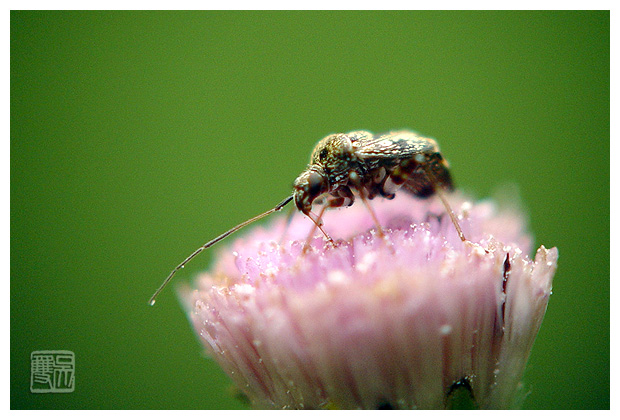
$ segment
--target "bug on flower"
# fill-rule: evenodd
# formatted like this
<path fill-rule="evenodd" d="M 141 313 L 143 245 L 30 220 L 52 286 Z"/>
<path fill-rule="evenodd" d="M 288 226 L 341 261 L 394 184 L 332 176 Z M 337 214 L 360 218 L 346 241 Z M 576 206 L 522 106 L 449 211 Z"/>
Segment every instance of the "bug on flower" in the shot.
<path fill-rule="evenodd" d="M 399 189 L 419 197 L 430 197 L 436 193 L 443 203 L 461 239 L 465 242 L 465 237 L 452 210 L 441 190 L 452 190 L 453 186 L 447 162 L 441 154 L 435 140 L 422 137 L 410 131 L 398 131 L 376 136 L 367 131 L 355 131 L 347 133 L 332 134 L 320 140 L 313 150 L 308 168 L 296 178 L 293 187 L 293 193 L 273 208 L 234 227 L 206 243 L 191 254 L 172 271 L 150 299 L 149 304 L 154 305 L 156 298 L 176 273 L 198 254 L 240 229 L 268 215 L 280 210 L 293 200 L 297 209 L 309 217 L 331 242 L 331 239 L 321 227 L 321 217 L 325 209 L 352 205 L 357 195 L 363 201 L 372 215 L 379 233 L 383 236 L 381 226 L 368 202 L 379 195 L 391 200 Z M 312 214 L 312 206 L 320 200 L 325 204 L 318 215 Z"/>

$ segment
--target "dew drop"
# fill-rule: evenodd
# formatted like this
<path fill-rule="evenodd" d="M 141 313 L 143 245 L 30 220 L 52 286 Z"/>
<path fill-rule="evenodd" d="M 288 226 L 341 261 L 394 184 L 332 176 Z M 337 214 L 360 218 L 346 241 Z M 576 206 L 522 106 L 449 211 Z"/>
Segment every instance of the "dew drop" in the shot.
<path fill-rule="evenodd" d="M 452 326 L 448 324 L 443 324 L 439 329 L 440 334 L 443 335 L 447 335 L 451 333 L 452 331 Z"/>

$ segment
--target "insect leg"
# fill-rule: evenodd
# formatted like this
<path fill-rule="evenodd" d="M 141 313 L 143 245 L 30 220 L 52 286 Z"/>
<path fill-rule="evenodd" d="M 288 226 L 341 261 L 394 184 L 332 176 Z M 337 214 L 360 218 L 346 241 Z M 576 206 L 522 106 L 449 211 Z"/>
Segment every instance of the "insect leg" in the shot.
<path fill-rule="evenodd" d="M 379 236 L 385 240 L 389 248 L 394 251 L 391 244 L 388 240 L 383 230 L 376 214 L 372 208 L 366 193 L 366 189 L 361 185 L 361 180 L 356 172 L 352 172 L 349 174 L 349 178 L 357 190 L 362 201 L 370 213 L 374 223 L 377 229 Z"/>
<path fill-rule="evenodd" d="M 361 199 L 364 204 L 370 213 L 378 232 L 378 235 L 383 239 L 390 250 L 394 253 L 395 251 L 391 243 L 388 239 L 384 232 L 374 211 L 368 199 L 367 199 L 363 190 L 358 190 Z"/>
<path fill-rule="evenodd" d="M 423 155 L 417 155 L 416 159 L 421 165 L 427 176 L 429 180 L 434 187 L 436 193 L 439 197 L 443 204 L 452 222 L 455 227 L 460 238 L 463 242 L 467 241 L 460 226 L 458 220 L 449 203 L 444 193 L 442 185 L 438 182 L 426 160 L 421 160 L 424 159 Z M 422 159 L 418 159 L 418 156 L 422 156 Z"/>
<path fill-rule="evenodd" d="M 374 211 L 369 201 L 366 197 L 365 191 L 363 189 L 359 189 L 358 192 L 361 199 L 364 204 L 370 213 L 374 223 L 376 226 L 379 236 L 384 237 L 386 237 L 385 236 L 384 232 Z"/>
<path fill-rule="evenodd" d="M 314 222 L 316 227 L 322 232 L 328 241 L 332 243 L 332 245 L 334 245 L 334 241 L 333 240 L 327 232 L 322 227 L 323 223 L 322 218 L 323 214 L 328 207 L 332 207 L 328 204 L 324 206 L 323 206 L 321 210 L 318 215 L 314 215 L 313 213 L 309 213 L 308 217 Z"/>
<path fill-rule="evenodd" d="M 321 209 L 318 215 L 314 215 L 311 211 L 306 215 L 313 221 L 314 225 L 311 230 L 305 242 L 302 250 L 302 254 L 305 254 L 308 250 L 310 246 L 309 244 L 313 236 L 316 229 L 317 228 L 322 232 L 330 243 L 334 246 L 336 245 L 333 240 L 322 227 L 322 218 L 323 214 L 327 208 L 332 207 L 331 202 L 332 201 L 328 201 Z"/>

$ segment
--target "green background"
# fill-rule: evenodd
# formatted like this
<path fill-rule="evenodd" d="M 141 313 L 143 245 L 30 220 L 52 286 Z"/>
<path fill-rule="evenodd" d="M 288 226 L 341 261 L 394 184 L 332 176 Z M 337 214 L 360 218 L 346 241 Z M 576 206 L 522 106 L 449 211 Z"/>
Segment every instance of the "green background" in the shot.
<path fill-rule="evenodd" d="M 315 141 L 330 133 L 362 128 L 377 132 L 408 127 L 438 140 L 460 188 L 482 199 L 511 184 L 517 185 L 537 243 L 560 248 L 560 260 L 549 307 L 524 378 L 531 392 L 524 409 L 609 409 L 609 235 L 610 205 L 609 12 L 11 12 L 11 408 L 241 408 L 223 371 L 203 354 L 171 287 L 152 308 L 146 302 L 171 268 L 202 243 L 231 226 L 275 205 L 291 191 L 292 181 L 304 167 Z M 63 348 L 76 353 L 76 390 L 70 394 L 30 394 L 30 352 Z M 195 260 L 179 277 L 186 281 L 211 264 L 212 252 Z"/>

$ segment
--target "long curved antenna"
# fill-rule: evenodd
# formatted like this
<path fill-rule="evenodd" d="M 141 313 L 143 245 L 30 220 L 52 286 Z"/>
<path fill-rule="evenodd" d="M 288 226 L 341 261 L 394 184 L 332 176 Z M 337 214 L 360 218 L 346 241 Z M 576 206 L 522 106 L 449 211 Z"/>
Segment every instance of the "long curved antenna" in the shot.
<path fill-rule="evenodd" d="M 173 276 L 191 260 L 200 253 L 225 238 L 246 226 L 264 217 L 280 210 L 293 199 L 293 194 L 273 208 L 265 212 L 247 220 L 241 223 L 206 243 L 191 254 L 181 263 L 172 270 L 172 271 L 160 286 L 155 292 L 149 301 L 149 304 L 153 307 L 159 294 L 171 280 Z"/>

